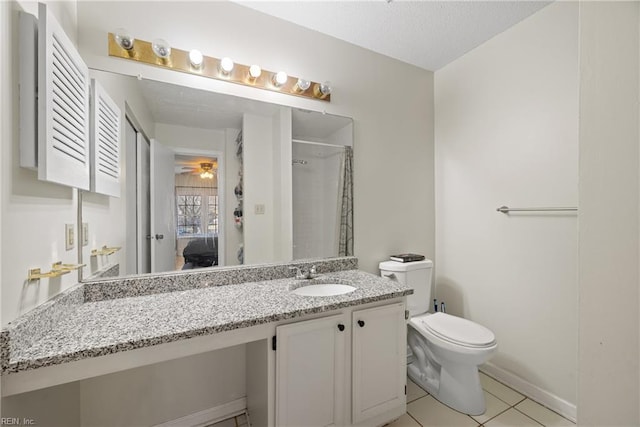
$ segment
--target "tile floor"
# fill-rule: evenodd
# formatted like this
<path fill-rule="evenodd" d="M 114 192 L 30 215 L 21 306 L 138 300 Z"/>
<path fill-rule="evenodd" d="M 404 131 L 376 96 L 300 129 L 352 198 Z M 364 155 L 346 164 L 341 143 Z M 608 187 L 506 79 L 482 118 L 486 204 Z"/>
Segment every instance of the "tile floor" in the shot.
<path fill-rule="evenodd" d="M 538 427 L 542 426 L 549 427 L 576 426 L 573 422 L 544 407 L 481 372 L 481 381 L 484 391 L 487 409 L 483 415 L 477 416 L 471 416 L 460 413 L 439 402 L 407 378 L 407 414 L 387 426 L 390 427 L 422 427 L 443 426 L 462 427 L 467 426 L 476 427 L 480 426 L 493 427 L 510 427 L 529 426 Z"/>

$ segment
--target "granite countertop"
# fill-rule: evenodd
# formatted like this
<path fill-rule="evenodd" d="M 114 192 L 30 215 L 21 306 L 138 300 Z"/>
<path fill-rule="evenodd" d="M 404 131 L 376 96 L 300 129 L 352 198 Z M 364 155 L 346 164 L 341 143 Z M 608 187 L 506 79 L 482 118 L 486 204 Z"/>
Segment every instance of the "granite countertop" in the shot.
<path fill-rule="evenodd" d="M 86 301 L 66 306 L 64 315 L 37 331 L 23 330 L 13 338 L 8 330 L 4 344 L 3 375 L 165 343 L 268 323 L 411 294 L 412 290 L 405 285 L 358 270 L 348 270 L 320 274 L 317 279 L 303 280 L 284 278 L 225 285 L 217 285 L 177 291 L 96 301 Z M 297 296 L 289 291 L 302 283 L 333 282 L 352 285 L 358 289 L 350 293 L 328 297 Z"/>

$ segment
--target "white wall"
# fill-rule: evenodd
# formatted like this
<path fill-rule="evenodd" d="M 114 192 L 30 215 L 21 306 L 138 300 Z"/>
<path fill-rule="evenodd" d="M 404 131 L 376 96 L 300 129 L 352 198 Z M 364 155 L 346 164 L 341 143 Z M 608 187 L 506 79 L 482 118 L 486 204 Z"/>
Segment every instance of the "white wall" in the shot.
<path fill-rule="evenodd" d="M 292 206 L 293 200 L 292 185 L 292 170 L 291 166 L 292 154 L 292 113 L 289 107 L 279 107 L 273 117 L 273 137 L 274 145 L 273 149 L 274 181 L 273 205 L 275 210 L 273 217 L 274 246 L 273 244 L 274 260 L 285 261 L 293 259 L 293 245 Z"/>
<path fill-rule="evenodd" d="M 20 418 L 20 425 L 27 425 L 22 419 L 32 419 L 35 425 L 49 427 L 81 427 L 80 412 L 80 382 L 73 382 L 56 386 L 2 398 L 2 418 Z M 8 422 L 3 424 L 8 426 Z"/>
<path fill-rule="evenodd" d="M 349 123 L 349 124 L 339 129 L 327 138 L 326 142 L 337 145 L 353 146 L 353 123 Z"/>
<path fill-rule="evenodd" d="M 84 380 L 80 382 L 81 417 L 81 426 L 107 427 L 120 426 L 149 426 L 172 420 L 242 398 L 246 395 L 245 382 L 245 346 L 241 345 L 188 357 Z"/>
<path fill-rule="evenodd" d="M 271 117 L 252 114 L 243 114 L 243 178 L 244 182 L 243 205 L 244 264 L 250 264 L 272 262 L 276 260 L 274 250 L 275 231 L 273 226 L 275 221 L 274 188 L 275 171 L 273 154 L 275 145 L 273 138 L 273 121 Z M 255 214 L 255 205 L 262 205 L 266 208 L 263 214 Z"/>
<path fill-rule="evenodd" d="M 160 2 L 149 8 L 149 2 L 128 2 L 125 14 L 119 4 L 111 2 L 80 2 L 78 6 L 80 51 L 90 66 L 121 71 L 134 75 L 174 82 L 264 101 L 354 117 L 355 252 L 364 270 L 377 273 L 377 263 L 393 252 L 413 250 L 434 257 L 433 138 L 433 74 L 417 68 L 229 2 Z M 334 90 L 331 103 L 309 100 L 169 71 L 108 57 L 106 51 L 106 33 L 118 27 L 133 29 L 137 38 L 148 40 L 161 36 L 177 47 L 184 49 L 198 48 L 208 55 L 219 57 L 230 55 L 239 63 L 260 63 L 266 70 L 285 69 L 292 75 L 303 76 L 316 81 L 332 80 Z M 380 85 L 392 75 L 394 84 Z M 403 191 L 398 191 L 398 181 L 403 183 Z"/>
<path fill-rule="evenodd" d="M 28 269 L 39 267 L 48 272 L 53 262 L 75 263 L 77 259 L 76 249 L 66 251 L 64 243 L 65 224 L 76 224 L 76 191 L 70 188 L 38 181 L 36 172 L 19 167 L 19 112 L 18 85 L 19 80 L 18 11 L 24 10 L 37 16 L 37 2 L 3 2 L 2 29 L 2 60 L 0 64 L 2 79 L 2 142 L 0 150 L 1 190 L 0 212 L 2 233 L 1 240 L 2 264 L 6 267 L 1 270 L 0 282 L 2 287 L 2 325 L 74 284 L 77 280 L 74 274 L 31 282 L 26 281 Z M 49 2 L 49 7 L 71 39 L 76 41 L 76 5 L 74 1 L 64 2 Z"/>
<path fill-rule="evenodd" d="M 514 207 L 543 206 L 578 206 L 578 3 L 558 2 L 547 7 L 435 73 L 436 143 L 436 274 L 435 297 L 446 302 L 449 312 L 469 318 L 492 329 L 500 345 L 491 362 L 509 381 L 516 377 L 529 384 L 539 399 L 570 416 L 575 416 L 577 365 L 577 216 L 573 214 L 501 214 L 495 209 L 504 204 Z"/>
<path fill-rule="evenodd" d="M 638 104 L 639 90 L 639 4 L 635 2 L 581 2 L 580 9 L 580 163 L 579 261 L 578 268 L 580 286 L 578 372 L 578 424 L 584 426 L 640 425 L 639 403 L 640 399 L 639 334 L 639 196 Z"/>

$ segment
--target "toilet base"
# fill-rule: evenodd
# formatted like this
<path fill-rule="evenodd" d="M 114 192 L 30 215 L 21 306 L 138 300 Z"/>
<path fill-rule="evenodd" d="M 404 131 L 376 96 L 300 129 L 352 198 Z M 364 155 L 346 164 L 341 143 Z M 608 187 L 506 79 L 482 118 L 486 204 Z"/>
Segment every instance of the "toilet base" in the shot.
<path fill-rule="evenodd" d="M 423 374 L 416 365 L 410 364 L 407 368 L 409 378 L 439 401 L 444 404 L 459 412 L 470 415 L 480 415 L 484 413 L 486 409 L 484 394 L 480 382 L 478 370 L 476 366 L 462 366 L 458 365 L 452 370 L 441 367 L 439 378 L 435 380 Z"/>

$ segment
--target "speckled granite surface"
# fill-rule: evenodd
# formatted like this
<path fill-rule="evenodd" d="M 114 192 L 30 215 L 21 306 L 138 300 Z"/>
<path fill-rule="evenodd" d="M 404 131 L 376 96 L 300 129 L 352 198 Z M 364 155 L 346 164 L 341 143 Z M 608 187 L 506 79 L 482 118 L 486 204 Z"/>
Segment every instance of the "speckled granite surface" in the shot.
<path fill-rule="evenodd" d="M 85 302 L 93 302 L 111 299 L 171 292 L 214 286 L 234 284 L 291 277 L 295 274 L 289 267 L 297 267 L 308 268 L 315 264 L 318 273 L 322 273 L 357 269 L 357 257 L 342 257 L 334 258 L 295 261 L 287 263 L 241 266 L 196 270 L 189 270 L 158 275 L 141 275 L 127 278 L 103 280 L 85 283 Z"/>
<path fill-rule="evenodd" d="M 399 283 L 360 271 L 345 269 L 322 274 L 315 280 L 301 281 L 306 285 L 326 281 L 354 285 L 357 289 L 351 293 L 329 297 L 298 296 L 289 291 L 301 285 L 300 279 L 272 277 L 283 274 L 290 276 L 289 266 L 297 263 L 268 266 L 228 269 L 211 282 L 222 281 L 225 276 L 228 283 L 242 279 L 246 282 L 225 285 L 211 283 L 205 287 L 191 286 L 184 290 L 145 294 L 145 289 L 138 295 L 108 299 L 86 299 L 86 284 L 53 302 L 48 308 L 39 309 L 35 316 L 31 315 L 12 323 L 0 336 L 2 348 L 2 373 L 7 374 L 109 354 L 282 320 L 411 294 L 412 290 Z M 356 259 L 347 258 L 333 267 L 356 263 Z M 78 300 L 79 290 L 84 292 L 84 302 Z M 190 282 L 197 283 L 192 275 L 187 275 Z M 272 280 L 252 279 L 267 276 Z M 324 265 L 324 271 L 332 267 Z"/>

